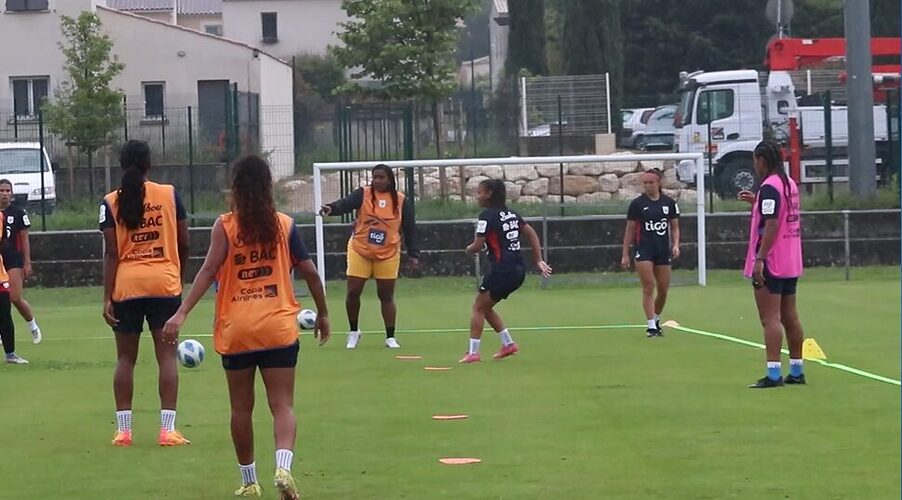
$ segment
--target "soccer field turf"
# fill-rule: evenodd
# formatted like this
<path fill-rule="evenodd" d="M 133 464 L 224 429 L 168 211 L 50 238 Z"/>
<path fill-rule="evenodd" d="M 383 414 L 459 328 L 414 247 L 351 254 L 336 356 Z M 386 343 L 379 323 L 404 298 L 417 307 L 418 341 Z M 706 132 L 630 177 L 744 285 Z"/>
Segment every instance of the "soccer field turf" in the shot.
<path fill-rule="evenodd" d="M 328 283 L 333 339 L 320 349 L 311 336 L 303 336 L 295 403 L 299 429 L 294 468 L 304 499 L 898 499 L 900 495 L 900 386 L 806 362 L 809 385 L 756 391 L 744 388 L 764 373 L 763 350 L 670 328 L 663 339 L 645 339 L 638 287 L 624 274 L 554 277 L 548 290 L 540 289 L 536 277 L 498 308 L 523 352 L 505 361 L 490 361 L 499 339 L 489 331 L 484 337 L 481 364 L 462 366 L 455 363 L 465 350 L 473 279 L 401 280 L 398 286 L 400 352 L 385 349 L 373 283 L 365 291 L 361 325 L 366 332 L 357 351 L 346 351 L 342 283 Z M 46 338 L 36 347 L 17 315 L 19 353 L 32 362 L 26 366 L 0 366 L 1 498 L 142 499 L 227 499 L 240 482 L 229 433 L 229 405 L 220 361 L 211 346 L 212 300 L 202 301 L 185 326 L 181 338 L 197 338 L 207 347 L 207 360 L 199 369 L 181 369 L 178 427 L 192 442 L 191 446 L 165 449 L 155 445 L 159 424 L 156 369 L 149 338 L 144 338 L 135 380 L 135 446 L 124 450 L 110 446 L 115 421 L 111 386 L 115 347 L 100 316 L 100 289 L 27 290 Z M 853 282 L 841 282 L 842 270 L 811 270 L 800 285 L 799 308 L 807 336 L 815 338 L 831 361 L 897 380 L 900 376 L 900 277 L 898 268 L 853 269 Z M 733 272 L 715 272 L 708 287 L 680 286 L 672 289 L 665 317 L 690 328 L 762 343 L 751 287 Z M 274 464 L 271 422 L 262 385 L 258 383 L 255 424 L 258 473 L 267 498 L 277 497 L 271 481 Z M 461 466 L 440 465 L 441 457 L 479 457 L 482 464 Z M 434 414 L 468 414 L 467 420 L 433 421 Z M 424 366 L 451 366 L 451 371 L 425 372 Z M 421 355 L 423 360 L 400 361 L 396 354 Z M 641 325 L 627 328 L 571 328 L 567 327 Z M 689 283 L 694 275 L 686 272 L 677 277 Z"/>

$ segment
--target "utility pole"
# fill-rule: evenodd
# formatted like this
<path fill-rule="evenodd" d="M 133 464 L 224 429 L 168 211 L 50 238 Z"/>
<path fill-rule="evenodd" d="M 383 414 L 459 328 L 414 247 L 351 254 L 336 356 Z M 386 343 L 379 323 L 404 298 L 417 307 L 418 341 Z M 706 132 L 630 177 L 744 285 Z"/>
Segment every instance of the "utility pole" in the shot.
<path fill-rule="evenodd" d="M 857 197 L 873 197 L 876 193 L 876 158 L 873 110 L 873 88 L 870 19 L 869 0 L 844 0 L 845 35 L 847 47 L 846 53 L 848 112 L 848 143 L 850 192 Z"/>

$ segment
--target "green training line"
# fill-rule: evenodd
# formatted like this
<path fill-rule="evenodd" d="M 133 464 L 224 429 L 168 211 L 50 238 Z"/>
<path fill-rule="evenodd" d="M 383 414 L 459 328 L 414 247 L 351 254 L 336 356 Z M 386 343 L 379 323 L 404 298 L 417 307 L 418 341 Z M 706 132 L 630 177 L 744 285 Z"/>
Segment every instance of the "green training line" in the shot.
<path fill-rule="evenodd" d="M 898 386 L 902 386 L 902 381 L 875 374 L 837 363 L 831 363 L 823 360 L 815 359 L 808 359 L 808 361 L 856 375 L 878 381 L 887 383 Z M 721 334 L 679 326 L 671 326 L 670 328 L 686 332 L 727 341 L 761 349 L 765 349 L 765 345 Z M 782 354 L 788 354 L 788 350 L 782 349 Z"/>

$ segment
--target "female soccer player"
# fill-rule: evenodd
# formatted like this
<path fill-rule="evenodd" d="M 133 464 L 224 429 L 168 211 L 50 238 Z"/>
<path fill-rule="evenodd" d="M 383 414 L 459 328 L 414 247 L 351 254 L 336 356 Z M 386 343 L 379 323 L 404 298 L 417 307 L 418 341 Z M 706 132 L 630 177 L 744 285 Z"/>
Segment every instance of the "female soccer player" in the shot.
<path fill-rule="evenodd" d="M 491 265 L 491 270 L 484 278 L 473 305 L 470 326 L 469 352 L 458 362 L 472 363 L 481 361 L 479 350 L 483 328 L 486 320 L 499 335 L 502 345 L 501 349 L 494 354 L 494 359 L 501 359 L 516 354 L 519 350 L 499 314 L 494 310 L 494 306 L 518 289 L 525 279 L 525 269 L 521 252 L 521 234 L 525 235 L 527 241 L 531 248 L 534 263 L 544 278 L 550 276 L 553 270 L 542 258 L 541 246 L 537 233 L 516 213 L 506 207 L 506 186 L 501 180 L 489 179 L 481 182 L 477 188 L 476 198 L 483 211 L 478 218 L 474 241 L 466 249 L 466 253 L 474 255 L 486 247 Z"/>
<path fill-rule="evenodd" d="M 9 276 L 2 261 L 2 257 L 0 257 L 0 343 L 2 343 L 5 355 L 5 362 L 9 364 L 28 364 L 27 360 L 17 355 L 15 351 L 15 331 L 11 313 L 11 306 Z M 9 244 L 8 237 L 8 230 L 5 219 L 0 219 L 0 254 L 2 254 L 2 249 Z"/>
<path fill-rule="evenodd" d="M 28 231 L 30 227 L 29 218 L 25 210 L 12 204 L 13 194 L 12 182 L 7 179 L 0 179 L 0 209 L 5 220 L 8 242 L 2 252 L 3 262 L 9 276 L 9 292 L 12 303 L 26 322 L 28 327 L 32 334 L 34 345 L 42 342 L 42 333 L 35 319 L 30 305 L 22 296 L 24 280 L 32 274 L 32 269 Z"/>
<path fill-rule="evenodd" d="M 802 353 L 804 336 L 796 305 L 797 282 L 803 271 L 802 258 L 799 191 L 794 181 L 786 175 L 779 144 L 765 140 L 758 144 L 754 151 L 754 167 L 762 183 L 757 195 L 748 191 L 739 192 L 739 199 L 753 205 L 748 249 L 744 272 L 744 276 L 753 280 L 754 294 L 764 332 L 767 361 L 767 375 L 748 387 L 768 388 L 791 384 L 805 384 Z M 790 353 L 790 373 L 783 380 L 781 369 L 781 351 L 784 328 Z"/>
<path fill-rule="evenodd" d="M 368 279 L 375 278 L 386 334 L 385 346 L 389 348 L 400 348 L 395 336 L 396 308 L 394 300 L 394 291 L 400 265 L 402 232 L 408 259 L 412 267 L 417 267 L 419 254 L 415 241 L 415 217 L 413 205 L 397 190 L 395 176 L 387 165 L 377 165 L 372 170 L 372 181 L 370 186 L 357 189 L 345 198 L 321 207 L 320 214 L 335 216 L 357 211 L 357 217 L 347 248 L 347 284 L 346 307 L 349 326 L 346 348 L 355 349 L 361 336 L 358 324 L 361 294 Z"/>
<path fill-rule="evenodd" d="M 644 193 L 632 201 L 628 210 L 626 227 L 623 240 L 621 266 L 624 270 L 628 270 L 631 262 L 630 253 L 631 246 L 634 254 L 636 271 L 642 284 L 642 302 L 647 322 L 647 338 L 663 336 L 660 324 L 660 316 L 665 306 L 671 279 L 671 260 L 680 256 L 679 206 L 673 199 L 663 194 L 661 188 L 662 172 L 655 168 L 644 173 L 642 177 Z"/>
<path fill-rule="evenodd" d="M 296 316 L 299 309 L 293 290 L 292 267 L 305 279 L 318 311 L 314 334 L 320 338 L 320 346 L 328 340 L 330 332 L 323 286 L 292 219 L 274 208 L 271 173 L 267 162 L 256 156 L 247 156 L 234 162 L 232 187 L 232 211 L 219 217 L 212 230 L 210 246 L 205 260 L 185 301 L 164 327 L 164 338 L 174 346 L 177 341 L 178 333 L 187 316 L 218 276 L 214 325 L 214 343 L 216 351 L 221 354 L 227 380 L 231 406 L 231 432 L 242 478 L 242 486 L 234 493 L 238 496 L 260 496 L 262 492 L 256 477 L 252 415 L 254 404 L 255 373 L 258 367 L 266 388 L 268 404 L 273 416 L 276 453 L 275 485 L 283 499 L 296 499 L 298 494 L 291 471 L 296 433 L 294 398 L 295 369 L 299 350 Z"/>
<path fill-rule="evenodd" d="M 113 440 L 113 446 L 130 446 L 132 442 L 132 398 L 134 386 L 134 369 L 138 354 L 140 337 L 145 319 L 152 334 L 159 371 L 159 391 L 161 402 L 161 428 L 158 441 L 161 446 L 183 445 L 190 443 L 175 427 L 178 386 L 178 375 L 175 346 L 162 341 L 162 328 L 165 322 L 178 308 L 181 302 L 182 282 L 189 253 L 187 217 L 183 204 L 173 186 L 147 181 L 146 176 L 151 166 L 150 150 L 146 142 L 131 140 L 124 145 L 120 154 L 120 162 L 123 172 L 120 188 L 106 195 L 100 207 L 99 224 L 105 242 L 103 316 L 114 331 L 117 351 L 117 362 L 113 386 L 118 427 Z"/>

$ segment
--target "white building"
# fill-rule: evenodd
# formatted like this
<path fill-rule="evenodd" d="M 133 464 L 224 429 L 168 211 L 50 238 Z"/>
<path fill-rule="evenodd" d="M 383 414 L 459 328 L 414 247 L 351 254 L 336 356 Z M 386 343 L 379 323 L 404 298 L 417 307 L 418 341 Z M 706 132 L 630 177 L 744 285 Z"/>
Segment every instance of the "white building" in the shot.
<path fill-rule="evenodd" d="M 222 13 L 224 36 L 261 48 L 278 57 L 288 60 L 293 56 L 306 53 L 321 55 L 325 54 L 329 45 L 336 45 L 340 43 L 336 33 L 341 31 L 340 23 L 347 21 L 347 16 L 341 5 L 341 0 L 222 0 Z"/>
<path fill-rule="evenodd" d="M 504 76 L 504 73 L 508 50 L 509 22 L 510 22 L 509 15 L 508 0 L 493 0 L 489 21 L 490 41 L 491 75 L 491 89 L 498 89 Z"/>
<path fill-rule="evenodd" d="M 15 116 L 17 123 L 34 122 L 38 105 L 45 98 L 52 98 L 53 90 L 67 78 L 63 70 L 64 59 L 58 45 L 62 40 L 59 16 L 77 17 L 83 10 L 94 8 L 103 25 L 103 29 L 114 41 L 113 52 L 126 67 L 112 83 L 128 97 L 128 109 L 138 108 L 139 123 L 129 130 L 130 137 L 157 136 L 164 125 L 177 119 L 176 114 L 186 114 L 188 105 L 194 108 L 199 139 L 215 141 L 224 128 L 227 97 L 235 91 L 257 105 L 249 107 L 248 114 L 256 114 L 260 147 L 268 156 L 278 178 L 294 173 L 292 69 L 288 63 L 250 45 L 145 17 L 97 5 L 98 0 L 29 0 L 23 5 L 34 9 L 10 10 L 10 1 L 0 16 L 0 47 L 11 47 L 23 40 L 32 40 L 27 50 L 0 50 L 0 89 L 8 85 L 8 100 L 0 94 L 0 139 L 10 136 L 10 117 Z"/>
<path fill-rule="evenodd" d="M 222 20 L 222 0 L 105 0 L 107 7 L 144 16 L 149 18 L 216 35 L 222 35 L 223 31 Z"/>

